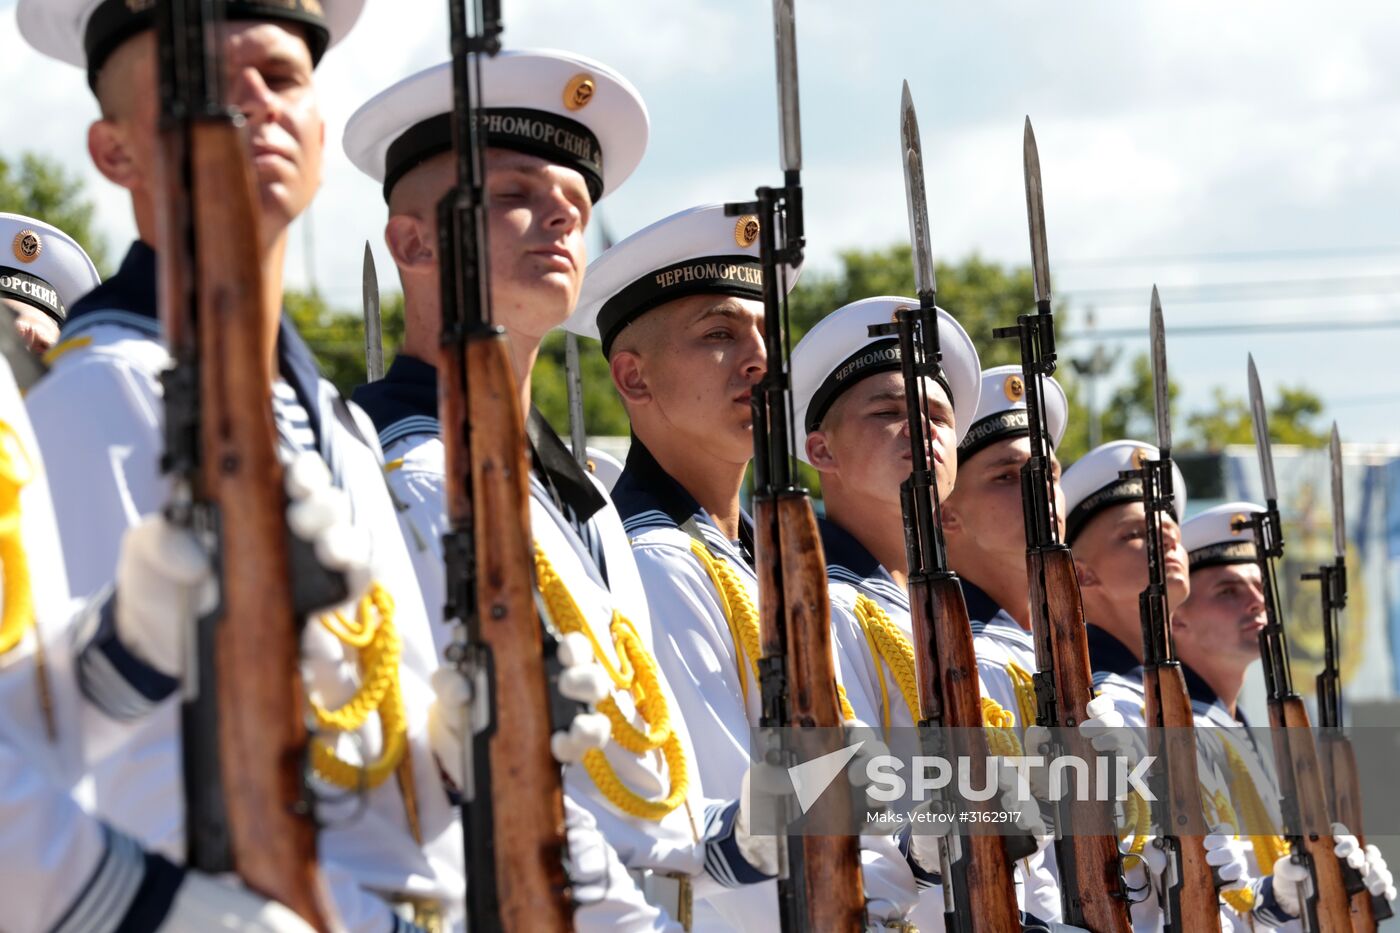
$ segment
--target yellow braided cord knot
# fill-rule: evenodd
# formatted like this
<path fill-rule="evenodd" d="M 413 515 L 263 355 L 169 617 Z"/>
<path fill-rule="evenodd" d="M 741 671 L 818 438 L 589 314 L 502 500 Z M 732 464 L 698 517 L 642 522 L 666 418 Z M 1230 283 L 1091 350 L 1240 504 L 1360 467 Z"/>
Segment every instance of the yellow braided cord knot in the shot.
<path fill-rule="evenodd" d="M 856 597 L 854 614 L 863 631 L 872 657 L 878 667 L 882 661 L 889 670 L 905 702 L 914 723 L 922 719 L 913 646 L 880 606 L 862 593 Z M 884 728 L 891 726 L 890 703 L 884 677 L 880 676 Z"/>
<path fill-rule="evenodd" d="M 35 621 L 29 568 L 21 532 L 20 495 L 22 488 L 33 479 L 33 465 L 15 430 L 8 422 L 0 421 L 0 566 L 0 577 L 3 581 L 3 612 L 0 616 L 0 655 L 10 651 L 21 641 Z"/>
<path fill-rule="evenodd" d="M 1022 753 L 1022 746 L 1015 732 L 1015 716 L 990 697 L 981 698 L 982 717 L 990 754 L 1003 757 L 1019 757 Z"/>
<path fill-rule="evenodd" d="M 534 552 L 537 589 L 556 628 L 564 634 L 578 632 L 588 637 L 596 658 L 607 672 L 616 689 L 630 693 L 636 709 L 648 728 L 645 732 L 635 727 L 622 713 L 612 696 L 598 703 L 597 709 L 608 717 L 613 727 L 612 737 L 615 743 L 638 757 L 658 749 L 667 767 L 671 784 L 670 793 L 661 800 L 649 800 L 627 787 L 601 749 L 586 752 L 582 764 L 601 794 L 619 810 L 636 818 L 659 822 L 685 802 L 688 792 L 688 764 L 681 740 L 671 727 L 670 713 L 655 659 L 651 656 L 632 622 L 615 610 L 610 625 L 610 636 L 619 661 L 615 668 L 602 648 L 578 605 L 537 543 Z"/>
<path fill-rule="evenodd" d="M 1237 815 L 1231 810 L 1227 821 L 1237 829 L 1264 827 L 1273 828 L 1275 824 L 1252 778 L 1247 765 L 1238 751 L 1227 738 L 1223 738 L 1230 773 L 1229 780 L 1232 797 L 1240 802 L 1242 812 Z M 1263 871 L 1272 872 L 1272 867 L 1279 859 L 1291 851 L 1286 838 L 1274 833 L 1249 834 L 1257 863 Z M 1253 906 L 1252 892 L 1226 892 L 1227 901 L 1238 911 L 1246 914 Z M 1230 895 L 1249 893 L 1247 900 L 1241 897 L 1231 900 Z M 1224 807 L 1231 807 L 1227 799 Z"/>
<path fill-rule="evenodd" d="M 374 583 L 358 604 L 354 620 L 347 619 L 339 612 L 321 615 L 320 623 L 346 646 L 357 650 L 362 683 L 354 695 L 345 705 L 329 711 L 313 699 L 311 703 L 318 729 L 347 733 L 361 728 L 375 712 L 379 714 L 383 748 L 377 760 L 366 766 L 354 764 L 338 757 L 330 745 L 320 739 L 313 740 L 311 751 L 312 767 L 322 779 L 340 788 L 350 790 L 361 786 L 376 787 L 389 777 L 398 766 L 407 748 L 407 724 L 399 677 L 402 642 L 394 624 L 394 605 L 392 597 L 380 584 Z"/>
<path fill-rule="evenodd" d="M 738 575 L 728 561 L 713 557 L 702 542 L 692 539 L 690 543 L 691 551 L 706 572 L 720 597 L 722 609 L 735 647 L 741 691 L 747 704 L 750 677 L 754 683 L 758 682 L 758 661 L 761 656 L 761 649 L 758 611 Z"/>

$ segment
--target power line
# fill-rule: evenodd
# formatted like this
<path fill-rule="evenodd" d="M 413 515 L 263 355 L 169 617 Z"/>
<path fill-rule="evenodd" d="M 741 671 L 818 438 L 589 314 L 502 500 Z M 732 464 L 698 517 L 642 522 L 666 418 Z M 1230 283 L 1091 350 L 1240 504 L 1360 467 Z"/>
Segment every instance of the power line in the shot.
<path fill-rule="evenodd" d="M 1266 300 L 1270 301 L 1293 300 L 1320 297 L 1386 295 L 1400 292 L 1400 275 L 1375 275 L 1202 283 L 1191 285 L 1158 285 L 1166 304 L 1185 304 Z M 1062 290 L 1061 295 L 1077 302 L 1102 307 L 1146 305 L 1147 288 L 1139 286 L 1127 287 L 1093 287 Z"/>
<path fill-rule="evenodd" d="M 1260 261 L 1283 261 L 1304 258 L 1345 258 L 1361 256 L 1387 255 L 1400 253 L 1400 244 L 1366 246 L 1332 247 L 1170 254 L 1152 254 L 1075 258 L 1056 260 L 1054 264 L 1056 268 L 1080 268 L 1113 267 L 1172 262 L 1225 263 Z"/>
<path fill-rule="evenodd" d="M 1282 322 L 1263 324 L 1186 325 L 1173 326 L 1169 332 L 1172 337 L 1195 337 L 1237 334 L 1287 334 L 1330 333 L 1345 331 L 1400 329 L 1400 319 L 1348 320 L 1326 320 L 1320 318 L 1304 322 Z M 1148 335 L 1145 327 L 1133 328 L 1119 328 L 1067 333 L 1064 338 L 1068 342 L 1112 339 L 1145 339 Z"/>

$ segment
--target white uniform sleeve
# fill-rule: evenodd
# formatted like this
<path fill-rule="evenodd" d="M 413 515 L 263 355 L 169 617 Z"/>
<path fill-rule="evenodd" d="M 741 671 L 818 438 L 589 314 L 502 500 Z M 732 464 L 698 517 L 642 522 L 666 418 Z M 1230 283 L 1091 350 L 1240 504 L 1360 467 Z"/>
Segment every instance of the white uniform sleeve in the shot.
<path fill-rule="evenodd" d="M 154 931 L 165 917 L 182 877 L 181 871 L 162 858 L 144 853 L 135 841 L 107 827 L 81 809 L 66 792 L 48 783 L 37 769 L 27 766 L 14 747 L 0 740 L 0 903 L 4 904 L 3 928 L 9 933 L 106 933 L 117 930 Z"/>
<path fill-rule="evenodd" d="M 83 356 L 62 362 L 33 387 L 25 400 L 47 468 L 72 594 L 77 597 L 91 597 L 114 579 L 120 544 L 125 530 L 165 503 L 167 484 L 160 471 L 162 407 L 157 384 L 149 376 L 109 353 L 79 351 Z"/>
<path fill-rule="evenodd" d="M 757 717 L 759 688 L 742 657 L 738 655 L 712 583 L 693 555 L 668 544 L 634 545 L 634 553 L 652 617 L 655 656 L 686 725 L 697 757 L 695 764 L 705 796 L 718 799 L 736 799 L 750 758 L 749 709 Z M 740 677 L 742 663 L 749 693 L 747 709 Z"/>

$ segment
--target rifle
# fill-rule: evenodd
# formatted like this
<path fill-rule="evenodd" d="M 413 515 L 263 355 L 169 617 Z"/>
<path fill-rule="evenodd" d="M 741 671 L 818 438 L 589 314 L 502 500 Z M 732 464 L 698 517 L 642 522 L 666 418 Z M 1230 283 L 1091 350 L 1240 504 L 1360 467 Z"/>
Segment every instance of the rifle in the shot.
<path fill-rule="evenodd" d="M 1340 669 L 1340 621 L 1347 599 L 1346 543 L 1340 438 L 1334 421 L 1329 445 L 1335 558 L 1333 563 L 1321 565 L 1317 572 L 1301 574 L 1302 580 L 1319 580 L 1321 589 L 1324 641 L 1324 665 L 1316 680 L 1323 774 L 1334 818 L 1356 834 L 1359 843 L 1364 846 L 1359 782 L 1354 750 L 1342 727 L 1342 703 Z M 1350 898 L 1352 929 L 1357 933 L 1374 933 L 1378 921 L 1393 917 L 1393 910 L 1386 898 L 1369 895 L 1359 871 L 1343 865 L 1343 875 Z"/>
<path fill-rule="evenodd" d="M 1181 665 L 1175 654 L 1169 616 L 1163 558 L 1162 515 L 1172 508 L 1174 492 L 1164 323 L 1159 295 L 1154 285 L 1151 301 L 1150 322 L 1158 459 L 1141 461 L 1140 469 L 1122 473 L 1123 477 L 1140 477 L 1147 533 L 1148 582 L 1139 599 L 1144 648 L 1145 719 L 1149 738 L 1149 753 L 1167 764 L 1152 777 L 1159 834 L 1153 844 L 1164 850 L 1168 863 L 1164 910 L 1164 928 L 1169 931 L 1220 930 L 1219 898 L 1212 867 L 1206 861 L 1203 837 L 1172 834 L 1171 829 L 1201 818 L 1203 811 L 1194 737 L 1194 716 Z"/>
<path fill-rule="evenodd" d="M 1021 469 L 1021 482 L 1031 617 L 1038 669 L 1034 676 L 1038 724 L 1053 729 L 1074 729 L 1087 718 L 1086 707 L 1093 695 L 1082 601 L 1071 549 L 1059 540 L 1059 522 L 1051 489 L 1052 463 L 1043 403 L 1043 383 L 1056 369 L 1052 300 L 1038 154 L 1030 118 L 1026 119 L 1023 151 L 1036 312 L 1018 315 L 1016 326 L 994 329 L 994 337 L 1019 339 L 1029 431 L 1030 457 Z M 1060 878 L 1064 922 L 1102 933 L 1128 933 L 1131 924 L 1116 835 L 1107 808 L 1094 803 L 1062 800 L 1057 803 L 1056 857 Z M 1074 836 L 1062 831 L 1074 826 Z"/>
<path fill-rule="evenodd" d="M 329 913 L 317 870 L 316 828 L 303 771 L 307 755 L 307 708 L 300 665 L 302 617 L 293 588 L 297 550 L 289 545 L 283 475 L 272 412 L 272 381 L 277 319 L 264 311 L 258 198 L 241 117 L 224 104 L 219 41 L 207 41 L 221 19 L 222 5 L 205 0 L 166 0 L 157 5 L 158 76 L 161 107 L 160 317 L 174 363 L 163 375 L 165 444 L 160 468 L 171 476 L 172 492 L 164 510 L 171 523 L 194 531 L 219 575 L 220 604 L 195 624 L 182 704 L 182 759 L 186 806 L 187 864 L 210 873 L 235 871 L 248 887 L 289 907 L 318 929 L 326 929 Z"/>
<path fill-rule="evenodd" d="M 362 302 L 365 336 L 365 353 L 367 381 L 372 382 L 380 380 L 384 377 L 384 365 L 380 297 L 374 258 L 368 241 L 366 241 L 362 266 Z"/>
<path fill-rule="evenodd" d="M 463 747 L 462 825 L 471 882 L 466 895 L 471 930 L 572 930 L 572 906 L 564 871 L 566 848 L 561 770 L 549 751 L 553 724 L 562 712 L 553 688 L 559 669 L 553 638 L 546 639 L 535 605 L 526 436 L 506 333 L 490 321 L 489 251 L 479 116 L 480 56 L 498 52 L 502 27 L 498 0 L 449 0 L 453 87 L 452 123 L 458 182 L 438 204 L 442 297 L 439 378 L 445 460 L 445 503 L 450 529 L 444 536 L 446 584 L 445 618 L 456 621 L 456 634 L 446 653 L 472 690 L 467 710 L 472 732 Z"/>
<path fill-rule="evenodd" d="M 824 556 L 810 498 L 797 480 L 793 459 L 786 268 L 800 265 L 805 246 L 800 175 L 801 149 L 793 0 L 773 0 L 783 185 L 757 188 L 755 201 L 725 205 L 728 215 L 751 215 L 758 225 L 767 357 L 766 374 L 752 392 L 755 566 L 759 584 L 761 727 L 770 728 L 795 726 L 837 728 L 843 725 L 836 687 Z M 858 836 L 792 835 L 779 839 L 779 910 L 783 931 L 857 931 L 864 927 L 864 902 Z M 839 779 L 813 809 L 844 815 L 849 812 L 849 784 Z"/>
<path fill-rule="evenodd" d="M 1285 823 L 1284 832 L 1290 844 L 1293 861 L 1310 869 L 1310 883 L 1302 898 L 1304 928 L 1311 931 L 1337 931 L 1351 928 L 1349 902 L 1339 860 L 1335 857 L 1333 835 L 1314 831 L 1329 826 L 1319 757 L 1311 736 L 1308 713 L 1292 682 L 1290 657 L 1278 599 L 1273 560 L 1283 556 L 1283 537 L 1266 415 L 1256 367 L 1250 354 L 1248 370 L 1253 427 L 1266 500 L 1266 511 L 1251 514 L 1241 526 L 1250 528 L 1254 538 L 1267 619 L 1259 637 Z"/>
<path fill-rule="evenodd" d="M 869 326 L 870 336 L 898 335 L 912 458 L 912 471 L 900 488 L 907 557 L 909 595 L 920 712 L 918 725 L 925 754 L 938 755 L 944 742 L 937 735 L 944 728 L 956 729 L 954 759 L 968 762 L 970 786 L 985 787 L 988 756 L 972 633 L 959 577 L 949 570 L 937 482 L 924 436 L 927 407 L 926 381 L 941 373 L 935 275 L 931 253 L 921 147 L 916 113 L 907 81 L 903 84 L 900 121 L 906 196 L 919 307 L 897 309 L 894 323 Z M 942 841 L 946 928 L 950 930 L 1020 932 L 1021 925 L 1007 840 L 1000 835 L 974 834 L 964 837 L 953 833 Z M 989 802 L 972 806 L 995 811 L 996 805 Z"/>

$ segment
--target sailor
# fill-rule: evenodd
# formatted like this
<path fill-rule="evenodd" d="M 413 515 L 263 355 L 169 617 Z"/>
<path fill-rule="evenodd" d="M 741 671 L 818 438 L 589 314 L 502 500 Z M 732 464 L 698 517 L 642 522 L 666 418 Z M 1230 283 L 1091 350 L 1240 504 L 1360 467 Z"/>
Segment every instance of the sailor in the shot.
<path fill-rule="evenodd" d="M 589 266 L 577 312 L 565 327 L 601 342 L 616 388 L 630 417 L 632 438 L 625 467 L 612 494 L 632 546 L 653 618 L 657 657 L 693 739 L 700 782 L 707 797 L 736 800 L 743 796 L 750 760 L 750 730 L 760 719 L 758 596 L 752 521 L 740 506 L 740 492 L 754 448 L 751 394 L 767 371 L 758 218 L 726 215 L 723 203 L 690 208 L 652 224 L 613 246 Z M 903 859 L 885 837 L 868 837 L 864 873 L 871 921 L 899 921 L 913 901 L 915 892 Z M 731 929 L 770 930 L 778 925 L 776 887 L 770 880 L 697 905 L 696 927 L 721 923 Z M 791 290 L 801 269 L 787 269 L 783 284 Z"/>
<path fill-rule="evenodd" d="M 1004 707 L 1015 711 L 1021 728 L 1036 721 L 1036 703 L 1030 676 L 1037 669 L 1031 625 L 1025 555 L 1025 530 L 1021 489 L 1021 468 L 1031 456 L 1023 374 L 1019 365 L 993 367 L 982 372 L 976 419 L 961 439 L 957 452 L 957 483 L 941 506 L 950 567 L 960 577 L 969 615 L 977 640 L 979 666 L 986 691 Z M 1067 427 L 1068 404 L 1063 390 L 1054 378 L 1045 378 L 1041 402 L 1047 423 L 1055 512 L 1063 534 L 1064 502 L 1059 483 L 1060 465 L 1054 453 Z"/>
<path fill-rule="evenodd" d="M 1118 727 L 1142 727 L 1146 725 L 1142 662 L 1143 646 L 1139 595 L 1148 587 L 1147 526 L 1141 479 L 1121 476 L 1160 456 L 1157 447 L 1131 440 L 1115 440 L 1091 450 L 1064 472 L 1062 479 L 1066 510 L 1066 543 L 1072 546 L 1084 609 L 1091 670 L 1099 696 L 1090 703 L 1091 712 L 1100 718 L 1110 738 L 1121 737 L 1123 754 L 1143 754 L 1142 738 Z M 1162 515 L 1163 566 L 1170 614 L 1189 593 L 1188 565 L 1177 517 L 1186 513 L 1187 489 L 1179 469 L 1173 464 L 1174 499 L 1171 511 Z M 1248 885 L 1243 847 L 1233 835 L 1233 825 L 1215 822 L 1216 831 L 1205 836 L 1206 855 L 1227 890 L 1237 890 Z M 1161 874 L 1167 865 L 1160 849 L 1141 837 L 1132 850 L 1140 857 L 1130 860 L 1129 884 L 1136 890 L 1149 883 L 1152 892 L 1162 891 Z M 1134 927 L 1155 928 L 1161 921 L 1160 901 L 1145 891 L 1133 906 Z M 1223 777 L 1212 769 L 1199 768 L 1203 798 L 1222 790 Z M 1221 923 L 1229 922 L 1234 910 L 1222 902 Z"/>
<path fill-rule="evenodd" d="M 1252 891 L 1225 899 L 1236 908 L 1235 929 L 1299 930 L 1297 897 L 1280 883 L 1275 893 L 1275 877 L 1288 877 L 1292 867 L 1287 841 L 1277 833 L 1282 823 L 1279 788 L 1270 750 L 1257 747 L 1246 716 L 1238 702 L 1248 667 L 1259 660 L 1259 632 L 1268 621 L 1252 531 L 1241 524 L 1248 515 L 1265 509 L 1251 502 L 1230 502 L 1203 511 L 1182 524 L 1182 540 L 1190 563 L 1190 593 L 1173 614 L 1172 623 L 1176 650 L 1191 699 L 1198 733 L 1208 729 L 1211 741 L 1202 738 L 1204 753 L 1228 780 L 1228 795 L 1213 801 L 1226 820 L 1246 834 L 1249 874 L 1259 882 Z M 1363 872 L 1370 893 L 1394 900 L 1395 890 L 1385 859 L 1374 845 L 1365 846 L 1365 865 L 1359 864 L 1356 841 L 1342 824 L 1333 824 L 1337 856 Z"/>
<path fill-rule="evenodd" d="M 617 511 L 594 478 L 581 469 L 540 413 L 529 406 L 531 370 L 543 335 L 569 318 L 577 301 L 585 267 L 584 233 L 595 202 L 621 184 L 640 161 L 649 129 L 646 109 L 633 86 L 606 65 L 565 52 L 506 51 L 482 62 L 485 187 L 490 216 L 492 319 L 508 333 L 530 442 L 532 528 L 538 549 L 536 578 L 548 585 L 542 596 L 556 625 L 586 625 L 614 671 L 625 670 L 617 655 L 626 650 L 632 667 L 656 672 L 664 690 L 642 704 L 631 686 L 612 681 L 606 685 L 629 723 L 643 731 L 666 716 L 672 728 L 661 746 L 637 754 L 608 739 L 608 730 L 582 729 L 554 747 L 565 766 L 565 795 L 592 812 L 603 834 L 628 868 L 686 880 L 664 914 L 646 923 L 686 920 L 687 901 L 764 878 L 740 851 L 745 834 L 737 832 L 738 802 L 703 799 L 685 723 L 659 669 L 647 599 Z M 375 420 L 388 462 L 387 479 L 403 510 L 403 534 L 412 544 L 425 598 L 439 606 L 445 593 L 440 538 L 445 525 L 443 494 L 444 451 L 437 422 L 435 367 L 441 316 L 435 206 L 456 179 L 448 115 L 452 104 L 450 67 L 444 63 L 404 79 L 366 103 L 348 122 L 344 146 L 353 163 L 383 185 L 390 213 L 385 236 L 404 285 L 406 343 L 383 380 L 360 389 L 354 397 Z M 459 758 L 461 677 L 452 669 L 438 676 L 438 752 L 444 764 Z M 608 773 L 598 782 L 580 763 L 586 751 L 603 748 Z M 572 141 L 567 145 L 541 145 L 540 138 Z"/>
<path fill-rule="evenodd" d="M 96 268 L 81 246 L 63 231 L 41 220 L 20 214 L 0 212 L 0 248 L 8 248 L 0 257 L 0 303 L 14 315 L 15 328 L 31 353 L 42 354 L 55 343 L 67 314 L 67 306 L 62 296 L 69 295 L 71 301 L 91 290 L 100 281 Z"/>
<path fill-rule="evenodd" d="M 109 0 L 24 0 L 17 9 L 21 31 L 35 49 L 85 69 L 102 114 L 88 132 L 89 152 L 99 172 L 129 193 L 138 235 L 114 277 L 70 307 L 61 342 L 50 351 L 51 372 L 27 396 L 41 447 L 46 454 L 73 592 L 90 597 L 116 581 L 120 598 L 103 601 L 79 639 L 78 680 L 91 709 L 84 732 L 97 815 L 178 864 L 184 858 L 177 687 L 184 668 L 183 631 L 218 595 L 207 556 L 191 534 L 164 521 L 170 484 L 159 468 L 165 405 L 159 374 L 170 364 L 156 312 L 157 219 L 164 208 L 157 157 L 156 49 L 152 5 Z M 304 666 L 322 737 L 312 746 L 322 857 L 342 919 L 350 930 L 388 930 L 413 919 L 434 928 L 454 919 L 445 913 L 464 888 L 460 831 L 425 738 L 430 676 L 436 665 L 432 633 L 386 489 L 372 425 L 348 409 L 286 321 L 268 358 L 275 377 L 273 405 L 291 501 L 287 521 L 299 538 L 313 542 L 321 564 L 344 573 L 352 599 L 308 619 Z M 259 197 L 260 257 L 269 322 L 279 318 L 288 225 L 307 208 L 320 182 L 324 131 L 312 75 L 319 58 L 356 22 L 363 0 L 235 0 L 219 28 L 230 102 L 247 120 Z M 388 685 L 376 704 L 362 701 L 356 630 L 367 632 L 388 654 Z M 127 578 L 160 575 L 162 584 L 130 592 Z"/>
<path fill-rule="evenodd" d="M 885 728 L 907 728 L 922 720 L 914 675 L 911 617 L 907 593 L 907 562 L 899 485 L 909 476 L 909 432 L 898 338 L 869 336 L 870 325 L 889 323 L 898 307 L 917 307 L 917 299 L 880 297 L 857 301 L 829 313 L 803 338 L 793 352 L 794 414 L 801 458 L 821 474 L 825 517 L 820 524 L 827 567 L 834 636 L 850 701 L 857 717 Z M 974 343 L 954 318 L 942 309 L 938 312 L 942 375 L 927 386 L 929 442 L 940 500 L 953 490 L 958 471 L 954 450 L 977 415 L 980 367 Z M 921 930 L 943 927 L 943 902 L 937 881 L 937 837 L 920 834 L 909 837 L 910 862 L 924 891 L 915 917 Z M 1013 728 L 1015 713 L 984 697 L 984 714 L 989 725 Z M 1024 829 L 1035 831 L 1030 808 L 1016 808 L 1025 814 Z"/>

